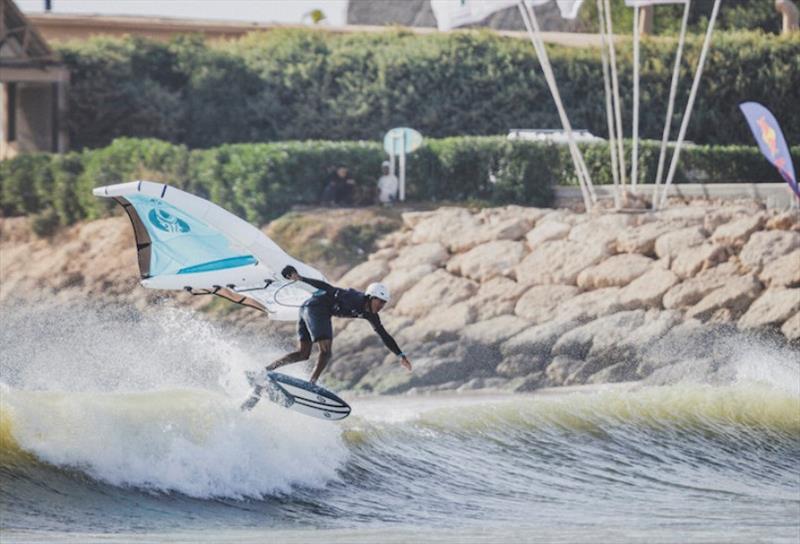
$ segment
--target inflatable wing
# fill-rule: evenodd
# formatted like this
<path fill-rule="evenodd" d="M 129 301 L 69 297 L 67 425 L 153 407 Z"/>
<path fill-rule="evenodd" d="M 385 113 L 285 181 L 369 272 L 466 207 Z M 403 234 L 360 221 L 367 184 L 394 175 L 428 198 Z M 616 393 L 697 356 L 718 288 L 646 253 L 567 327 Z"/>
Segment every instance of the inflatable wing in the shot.
<path fill-rule="evenodd" d="M 285 265 L 293 265 L 301 275 L 326 281 L 319 271 L 291 257 L 258 229 L 213 203 L 165 184 L 139 181 L 95 188 L 93 194 L 100 197 L 111 198 L 124 208 L 133 224 L 142 286 L 155 289 L 184 290 L 196 295 L 213 294 L 267 313 L 272 320 L 295 320 L 298 316 L 298 308 L 316 289 L 305 284 L 287 281 L 279 275 Z"/>

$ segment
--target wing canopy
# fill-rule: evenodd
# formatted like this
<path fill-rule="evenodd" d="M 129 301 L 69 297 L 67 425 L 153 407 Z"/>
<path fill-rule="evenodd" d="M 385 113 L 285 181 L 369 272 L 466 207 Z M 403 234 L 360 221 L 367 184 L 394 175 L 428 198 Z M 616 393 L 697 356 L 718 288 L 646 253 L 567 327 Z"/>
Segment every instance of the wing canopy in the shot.
<path fill-rule="evenodd" d="M 288 282 L 278 274 L 284 266 L 292 264 L 303 276 L 326 280 L 319 271 L 291 257 L 258 229 L 209 201 L 164 184 L 141 181 L 95 188 L 95 196 L 111 198 L 125 208 L 134 230 L 142 286 L 157 289 L 187 290 L 193 294 L 212 294 L 266 312 L 272 319 L 292 320 L 297 318 L 298 308 L 314 289 L 302 283 Z"/>

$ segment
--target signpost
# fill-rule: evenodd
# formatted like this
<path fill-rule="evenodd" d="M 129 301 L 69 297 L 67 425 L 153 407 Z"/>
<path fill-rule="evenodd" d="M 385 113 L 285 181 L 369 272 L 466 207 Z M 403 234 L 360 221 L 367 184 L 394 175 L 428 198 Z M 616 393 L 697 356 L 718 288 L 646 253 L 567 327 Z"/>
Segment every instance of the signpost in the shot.
<path fill-rule="evenodd" d="M 417 131 L 413 129 L 404 127 L 400 127 L 389 130 L 384 137 L 384 149 L 390 156 L 391 172 L 395 173 L 395 159 L 399 157 L 399 193 L 398 197 L 400 201 L 405 201 L 405 176 L 406 154 L 414 151 L 420 147 L 423 141 L 422 135 Z"/>

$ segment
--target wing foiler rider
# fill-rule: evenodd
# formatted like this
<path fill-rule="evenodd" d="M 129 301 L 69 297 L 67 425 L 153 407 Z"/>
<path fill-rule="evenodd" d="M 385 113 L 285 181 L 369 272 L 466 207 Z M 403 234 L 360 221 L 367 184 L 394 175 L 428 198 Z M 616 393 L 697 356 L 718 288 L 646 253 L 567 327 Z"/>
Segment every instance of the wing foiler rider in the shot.
<path fill-rule="evenodd" d="M 390 300 L 389 288 L 380 283 L 373 283 L 368 286 L 365 292 L 335 287 L 323 281 L 311 278 L 301 277 L 295 268 L 290 265 L 283 268 L 281 273 L 284 278 L 295 281 L 301 281 L 319 289 L 301 305 L 298 323 L 299 349 L 266 366 L 266 371 L 272 371 L 285 365 L 308 360 L 314 343 L 319 347 L 318 359 L 309 382 L 315 383 L 331 359 L 333 334 L 331 320 L 332 316 L 350 318 L 362 318 L 367 320 L 389 350 L 398 356 L 402 366 L 411 371 L 413 366 L 393 338 L 384 328 L 378 314 Z"/>

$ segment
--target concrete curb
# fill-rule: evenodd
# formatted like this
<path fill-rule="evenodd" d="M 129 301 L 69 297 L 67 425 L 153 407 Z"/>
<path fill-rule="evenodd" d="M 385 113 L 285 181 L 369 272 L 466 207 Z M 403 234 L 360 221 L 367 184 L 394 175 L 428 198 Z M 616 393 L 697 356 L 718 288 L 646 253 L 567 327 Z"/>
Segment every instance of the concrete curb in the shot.
<path fill-rule="evenodd" d="M 669 197 L 686 198 L 731 199 L 748 198 L 764 203 L 767 208 L 780 209 L 797 208 L 800 201 L 794 194 L 786 183 L 699 183 L 695 184 L 674 184 L 670 186 Z M 556 206 L 562 205 L 568 202 L 582 199 L 579 186 L 556 186 L 555 191 Z M 594 189 L 599 199 L 611 199 L 613 195 L 613 185 L 597 185 Z M 652 183 L 644 186 L 639 185 L 639 193 L 649 198 L 652 194 L 653 188 Z"/>

